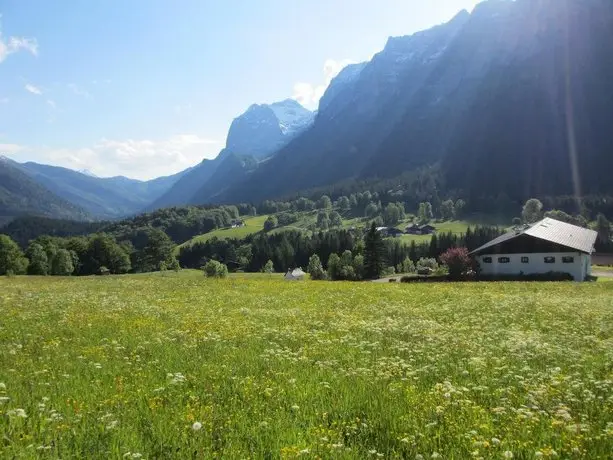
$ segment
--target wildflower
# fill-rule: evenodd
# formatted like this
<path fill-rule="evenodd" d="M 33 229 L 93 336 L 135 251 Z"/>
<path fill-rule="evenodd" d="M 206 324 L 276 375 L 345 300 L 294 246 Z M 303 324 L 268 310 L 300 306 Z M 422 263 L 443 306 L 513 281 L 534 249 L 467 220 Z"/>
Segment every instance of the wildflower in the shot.
<path fill-rule="evenodd" d="M 4 382 L 0 382 L 0 390 L 5 391 L 6 389 L 6 384 Z"/>
<path fill-rule="evenodd" d="M 504 458 L 509 459 L 513 458 L 514 456 L 512 452 L 510 451 L 505 451 L 503 455 Z"/>
<path fill-rule="evenodd" d="M 193 423 L 192 428 L 193 431 L 197 431 L 201 430 L 202 426 L 203 425 L 199 422 L 197 421 Z"/>
<path fill-rule="evenodd" d="M 502 442 L 497 438 L 496 439 L 495 437 L 491 439 L 492 444 L 497 446 L 498 445 Z"/>
<path fill-rule="evenodd" d="M 306 448 L 299 451 L 300 456 L 301 455 L 308 455 L 310 453 L 310 449 Z"/>
<path fill-rule="evenodd" d="M 299 410 L 299 406 L 297 405 L 292 405 L 291 408 L 293 411 L 297 411 Z"/>
<path fill-rule="evenodd" d="M 435 459 L 440 458 L 441 458 L 441 455 L 439 453 L 435 452 L 433 452 L 431 456 L 431 458 Z"/>
<path fill-rule="evenodd" d="M 3 403 L 7 402 L 11 399 L 9 397 L 5 396 L 0 396 L 0 404 Z"/>
<path fill-rule="evenodd" d="M 415 456 L 415 460 L 424 460 L 424 456 L 420 454 L 418 454 Z"/>
<path fill-rule="evenodd" d="M 23 418 L 27 418 L 27 415 L 24 409 L 19 408 L 17 409 L 10 410 L 6 413 L 10 416 L 13 416 Z"/>

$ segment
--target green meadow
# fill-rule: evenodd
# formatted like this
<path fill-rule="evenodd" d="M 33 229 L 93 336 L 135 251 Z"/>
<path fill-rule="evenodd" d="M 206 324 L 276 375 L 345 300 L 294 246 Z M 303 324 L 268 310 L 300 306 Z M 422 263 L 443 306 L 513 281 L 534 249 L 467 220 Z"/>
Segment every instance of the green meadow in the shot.
<path fill-rule="evenodd" d="M 464 459 L 469 458 L 609 458 L 613 449 L 613 283 L 477 283 L 422 285 L 328 282 L 284 282 L 281 275 L 235 276 L 222 280 L 206 279 L 196 271 L 173 274 L 68 278 L 13 277 L 0 279 L 0 458 L 356 458 Z"/>

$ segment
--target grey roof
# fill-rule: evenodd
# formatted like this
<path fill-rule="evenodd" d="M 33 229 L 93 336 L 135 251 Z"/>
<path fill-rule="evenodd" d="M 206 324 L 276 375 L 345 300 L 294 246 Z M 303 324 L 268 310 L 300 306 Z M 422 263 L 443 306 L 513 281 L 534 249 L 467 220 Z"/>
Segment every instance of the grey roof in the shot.
<path fill-rule="evenodd" d="M 521 235 L 526 235 L 574 249 L 578 251 L 590 254 L 594 251 L 594 247 L 597 237 L 597 231 L 584 228 L 550 218 L 546 218 L 528 227 L 518 230 L 514 230 L 499 237 L 482 246 L 471 252 L 473 254 L 498 245 L 504 242 L 515 238 Z"/>

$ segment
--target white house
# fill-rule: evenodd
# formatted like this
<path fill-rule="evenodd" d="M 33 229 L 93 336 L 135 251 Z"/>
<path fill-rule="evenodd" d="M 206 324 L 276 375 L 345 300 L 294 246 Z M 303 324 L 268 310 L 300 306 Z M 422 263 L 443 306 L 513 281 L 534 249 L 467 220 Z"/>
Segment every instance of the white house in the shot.
<path fill-rule="evenodd" d="M 303 280 L 306 274 L 306 273 L 299 268 L 297 268 L 293 270 L 289 270 L 284 277 L 285 280 Z"/>
<path fill-rule="evenodd" d="M 591 257 L 597 237 L 597 232 L 553 219 L 546 218 L 536 223 L 511 231 L 474 250 L 471 254 L 479 264 L 481 273 L 485 275 L 519 275 L 542 274 L 550 272 L 570 273 L 576 281 L 584 281 L 591 273 Z"/>

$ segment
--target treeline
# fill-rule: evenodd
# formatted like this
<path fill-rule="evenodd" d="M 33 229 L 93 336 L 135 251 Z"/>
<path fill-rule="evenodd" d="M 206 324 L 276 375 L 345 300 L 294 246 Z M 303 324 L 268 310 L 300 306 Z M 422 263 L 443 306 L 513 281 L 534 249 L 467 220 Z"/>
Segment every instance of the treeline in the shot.
<path fill-rule="evenodd" d="M 332 254 L 342 257 L 343 253 L 350 250 L 352 257 L 364 255 L 366 233 L 362 228 L 353 230 L 332 230 L 325 232 L 318 232 L 311 235 L 298 231 L 290 231 L 274 234 L 261 233 L 252 235 L 242 240 L 232 239 L 221 240 L 216 238 L 181 248 L 178 261 L 183 268 L 200 268 L 210 260 L 215 260 L 226 265 L 230 271 L 261 272 L 270 260 L 275 270 L 284 272 L 297 267 L 307 268 L 311 256 L 316 255 L 322 263 L 324 269 L 328 269 L 328 262 Z M 444 233 L 439 235 L 433 235 L 430 242 L 406 244 L 399 239 L 388 239 L 382 240 L 383 253 L 382 258 L 386 269 L 395 268 L 408 258 L 416 263 L 423 258 L 432 258 L 436 259 L 450 247 L 466 247 L 472 250 L 502 234 L 502 230 L 495 227 L 478 227 L 468 228 L 465 234 Z"/>
<path fill-rule="evenodd" d="M 180 267 L 174 255 L 174 244 L 164 232 L 158 229 L 150 228 L 141 232 L 137 247 L 129 241 L 118 242 L 112 235 L 104 233 L 95 234 L 87 237 L 81 236 L 65 238 L 42 236 L 32 240 L 24 252 L 8 235 L 0 235 L 0 275 L 22 274 L 37 275 L 51 275 L 66 276 L 70 275 L 119 274 L 131 272 L 147 272 L 170 269 L 178 270 Z"/>

